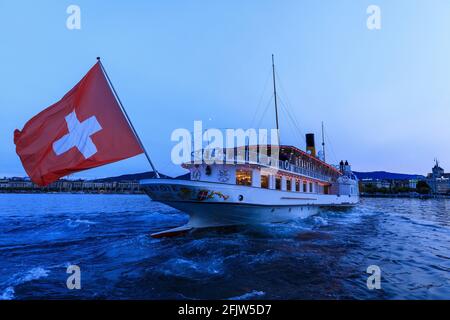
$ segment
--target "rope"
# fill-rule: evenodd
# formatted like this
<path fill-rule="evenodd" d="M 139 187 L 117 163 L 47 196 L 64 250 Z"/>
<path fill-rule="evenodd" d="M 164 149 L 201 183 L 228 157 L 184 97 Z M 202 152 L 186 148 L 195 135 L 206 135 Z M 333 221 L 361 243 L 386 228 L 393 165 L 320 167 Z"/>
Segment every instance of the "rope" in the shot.
<path fill-rule="evenodd" d="M 260 128 L 260 127 L 265 116 L 265 114 L 266 114 L 273 99 L 274 98 L 273 95 L 272 95 L 270 100 L 269 100 L 261 117 L 259 121 L 257 126 L 254 128 Z"/>
<path fill-rule="evenodd" d="M 300 142 L 304 141 L 304 136 L 300 129 L 296 126 L 295 121 L 289 111 L 289 110 L 286 105 L 282 99 L 279 99 L 281 103 L 282 111 L 284 111 L 290 121 L 288 121 L 288 123 L 290 126 L 293 132 L 296 137 Z"/>
<path fill-rule="evenodd" d="M 335 162 L 333 163 L 337 164 L 339 162 L 337 156 L 336 158 L 336 153 L 334 151 L 333 145 L 330 138 L 328 136 L 326 130 L 324 130 L 325 139 L 329 142 L 330 147 L 329 150 L 331 150 L 332 154 L 333 157 Z"/>
<path fill-rule="evenodd" d="M 264 85 L 264 86 L 258 103 L 256 109 L 256 111 L 253 116 L 251 123 L 250 122 L 251 126 L 249 127 L 253 127 L 253 125 L 255 122 L 255 121 L 260 109 L 262 101 L 264 97 L 270 77 L 271 73 L 269 71 Z"/>
<path fill-rule="evenodd" d="M 302 135 L 304 137 L 305 134 L 304 133 L 301 129 L 302 126 L 301 126 L 296 117 L 291 114 L 289 110 L 289 109 L 293 109 L 288 96 L 285 89 L 282 81 L 280 77 L 279 76 L 277 71 L 275 71 L 275 74 L 278 80 L 278 82 L 280 85 L 281 90 L 285 96 L 286 98 L 286 112 L 289 113 L 290 117 L 294 123 L 297 129 Z"/>

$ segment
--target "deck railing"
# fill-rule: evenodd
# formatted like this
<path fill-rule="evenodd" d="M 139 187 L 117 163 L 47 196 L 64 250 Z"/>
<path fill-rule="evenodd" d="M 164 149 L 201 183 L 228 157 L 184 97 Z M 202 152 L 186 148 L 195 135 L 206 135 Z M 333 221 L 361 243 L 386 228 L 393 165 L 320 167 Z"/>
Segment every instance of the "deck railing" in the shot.
<path fill-rule="evenodd" d="M 209 155 L 208 150 L 199 150 L 198 153 L 193 152 L 191 159 L 192 163 L 220 164 L 224 163 L 229 164 L 251 164 L 263 166 L 267 168 L 289 172 L 301 175 L 307 177 L 320 180 L 326 182 L 331 182 L 331 177 L 312 170 L 310 169 L 294 165 L 287 160 L 280 160 L 275 157 L 268 156 L 257 152 L 247 150 L 245 151 L 238 151 L 232 155 L 231 154 L 227 154 L 213 149 Z"/>

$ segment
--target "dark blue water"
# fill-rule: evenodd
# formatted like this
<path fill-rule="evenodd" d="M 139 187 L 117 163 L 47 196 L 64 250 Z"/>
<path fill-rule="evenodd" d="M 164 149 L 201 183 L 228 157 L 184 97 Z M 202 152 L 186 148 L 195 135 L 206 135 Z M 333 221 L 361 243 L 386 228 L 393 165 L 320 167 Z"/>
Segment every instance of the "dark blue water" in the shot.
<path fill-rule="evenodd" d="M 254 227 L 241 227 L 197 232 L 178 238 L 154 239 L 148 236 L 153 232 L 180 225 L 188 220 L 185 214 L 149 200 L 146 196 L 112 195 L 12 195 L 0 194 L 0 299 L 206 299 L 450 299 L 450 200 L 364 199 L 359 207 L 346 211 L 324 211 L 319 215 L 308 219 Z M 69 290 L 66 286 L 66 267 L 73 264 L 81 267 L 81 290 Z M 366 284 L 367 276 L 366 270 L 369 265 L 378 265 L 381 269 L 381 290 L 369 290 Z"/>

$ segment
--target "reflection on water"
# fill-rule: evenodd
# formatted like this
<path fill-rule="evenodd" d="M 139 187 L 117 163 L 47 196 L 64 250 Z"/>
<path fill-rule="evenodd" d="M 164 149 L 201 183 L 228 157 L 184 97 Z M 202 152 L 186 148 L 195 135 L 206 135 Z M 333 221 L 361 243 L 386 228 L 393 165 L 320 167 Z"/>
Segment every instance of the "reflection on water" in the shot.
<path fill-rule="evenodd" d="M 286 223 L 197 231 L 183 237 L 156 239 L 149 237 L 150 233 L 183 224 L 188 220 L 186 215 L 142 196 L 130 195 L 0 195 L 0 299 L 72 298 L 153 299 L 417 299 L 450 299 L 450 200 L 382 199 L 363 199 L 361 205 L 346 211 L 323 211 L 320 215 Z M 66 267 L 71 264 L 80 265 L 82 273 L 82 290 L 66 290 Z M 378 265 L 381 269 L 381 290 L 368 290 L 366 269 L 370 265 Z"/>

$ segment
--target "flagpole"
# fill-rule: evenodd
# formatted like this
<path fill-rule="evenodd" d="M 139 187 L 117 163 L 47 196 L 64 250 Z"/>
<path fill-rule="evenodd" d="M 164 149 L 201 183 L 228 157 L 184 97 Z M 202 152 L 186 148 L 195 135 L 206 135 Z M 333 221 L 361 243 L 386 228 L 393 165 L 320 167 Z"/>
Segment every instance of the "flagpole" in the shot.
<path fill-rule="evenodd" d="M 118 102 L 120 107 L 128 122 L 140 146 L 144 152 L 145 155 L 152 169 L 155 174 L 156 178 L 160 178 L 160 176 L 149 156 L 149 155 L 144 146 L 131 121 L 118 95 L 105 69 L 100 59 L 100 57 L 96 57 L 100 65 L 103 72 L 106 77 L 111 88 Z"/>

